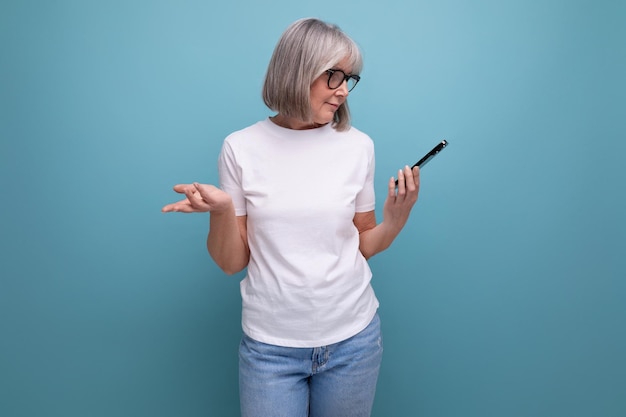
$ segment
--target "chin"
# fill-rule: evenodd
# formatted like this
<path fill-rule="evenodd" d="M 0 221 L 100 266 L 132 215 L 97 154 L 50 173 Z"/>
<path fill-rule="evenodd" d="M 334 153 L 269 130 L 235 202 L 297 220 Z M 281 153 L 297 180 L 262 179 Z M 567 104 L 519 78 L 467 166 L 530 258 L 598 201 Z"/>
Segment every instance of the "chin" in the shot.
<path fill-rule="evenodd" d="M 334 113 L 328 117 L 320 118 L 314 121 L 317 124 L 324 125 L 330 123 L 334 121 Z"/>

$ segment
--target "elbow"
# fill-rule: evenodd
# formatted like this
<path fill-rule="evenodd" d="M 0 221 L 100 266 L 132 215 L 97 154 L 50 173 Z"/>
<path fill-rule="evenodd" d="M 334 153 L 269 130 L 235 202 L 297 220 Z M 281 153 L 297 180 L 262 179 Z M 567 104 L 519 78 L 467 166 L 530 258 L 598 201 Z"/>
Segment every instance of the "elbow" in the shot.
<path fill-rule="evenodd" d="M 368 251 L 361 249 L 360 248 L 361 255 L 366 259 L 364 260 L 368 260 L 375 254 L 373 253 L 369 253 Z"/>
<path fill-rule="evenodd" d="M 230 276 L 234 275 L 242 271 L 245 267 L 236 267 L 224 265 L 218 265 L 222 270 L 224 273 Z"/>
<path fill-rule="evenodd" d="M 367 260 L 374 256 L 377 252 L 374 248 L 367 246 L 369 245 L 362 244 L 359 246 L 359 250 L 362 256 Z"/>
<path fill-rule="evenodd" d="M 217 248 L 207 242 L 207 247 L 209 255 L 221 270 L 228 275 L 233 275 L 242 271 L 247 267 L 249 260 L 249 252 L 246 248 L 245 252 L 239 253 L 236 251 L 226 253 L 219 248 Z"/>
<path fill-rule="evenodd" d="M 247 265 L 247 260 L 223 259 L 218 258 L 213 256 L 213 259 L 219 268 L 225 273 L 230 276 L 238 273 L 242 271 Z"/>
<path fill-rule="evenodd" d="M 370 245 L 360 245 L 359 249 L 363 257 L 367 260 L 368 260 L 377 254 L 386 250 L 390 247 L 390 243 L 385 242 L 384 244 L 374 246 Z"/>
<path fill-rule="evenodd" d="M 233 275 L 239 273 L 247 267 L 249 259 L 249 255 L 247 254 L 244 256 L 239 257 L 225 256 L 217 256 L 217 254 L 209 252 L 212 258 L 217 265 L 222 271 L 228 275 Z"/>

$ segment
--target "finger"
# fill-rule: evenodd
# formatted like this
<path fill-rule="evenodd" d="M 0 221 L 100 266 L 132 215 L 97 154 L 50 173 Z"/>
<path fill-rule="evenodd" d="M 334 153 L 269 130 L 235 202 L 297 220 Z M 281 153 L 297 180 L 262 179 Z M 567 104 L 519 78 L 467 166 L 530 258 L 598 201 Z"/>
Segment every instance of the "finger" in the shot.
<path fill-rule="evenodd" d="M 194 187 L 192 186 L 190 187 L 185 187 L 183 190 L 183 192 L 191 202 L 192 201 L 196 198 L 195 197 L 194 195 L 196 191 Z"/>
<path fill-rule="evenodd" d="M 202 198 L 199 193 L 193 185 L 185 189 L 185 194 L 189 202 L 190 207 L 196 210 L 203 211 L 207 211 L 207 204 Z"/>
<path fill-rule="evenodd" d="M 404 195 L 406 192 L 406 187 L 404 171 L 401 169 L 399 170 L 398 171 L 398 190 L 397 195 Z"/>
<path fill-rule="evenodd" d="M 189 207 L 189 201 L 188 199 L 184 199 L 177 202 L 165 205 L 161 210 L 161 211 L 165 213 L 168 212 L 173 212 L 184 211 L 184 207 Z"/>
<path fill-rule="evenodd" d="M 212 191 L 216 189 L 216 187 L 209 184 L 202 185 L 194 181 L 193 186 L 194 188 L 206 203 L 212 200 L 210 193 Z"/>
<path fill-rule="evenodd" d="M 420 168 L 418 167 L 414 167 L 412 172 L 414 181 L 417 189 L 419 189 L 420 183 Z"/>
<path fill-rule="evenodd" d="M 210 208 L 216 208 L 216 203 L 214 191 L 217 189 L 215 186 L 208 184 L 200 184 L 196 182 L 193 184 L 196 194 L 195 194 L 198 199 L 198 202 L 202 204 L 203 210 L 207 210 Z"/>
<path fill-rule="evenodd" d="M 173 188 L 175 192 L 180 193 L 184 193 L 185 189 L 189 188 L 192 185 L 188 184 L 178 184 L 173 187 Z"/>
<path fill-rule="evenodd" d="M 415 178 L 411 169 L 408 165 L 404 167 L 404 171 L 406 182 L 405 180 L 407 190 L 411 192 L 416 190 Z"/>
<path fill-rule="evenodd" d="M 183 204 L 177 205 L 169 212 L 186 213 L 193 213 L 198 212 L 200 211 L 196 209 L 187 203 L 188 204 Z"/>
<path fill-rule="evenodd" d="M 394 177 L 391 177 L 388 183 L 388 197 L 393 198 L 391 197 L 395 197 L 395 192 L 396 186 Z"/>

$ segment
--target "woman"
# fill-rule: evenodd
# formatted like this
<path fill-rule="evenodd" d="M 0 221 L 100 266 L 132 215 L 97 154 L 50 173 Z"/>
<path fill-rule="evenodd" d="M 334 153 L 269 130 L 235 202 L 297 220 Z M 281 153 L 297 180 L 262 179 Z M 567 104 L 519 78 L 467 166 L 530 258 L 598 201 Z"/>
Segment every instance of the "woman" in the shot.
<path fill-rule="evenodd" d="M 366 259 L 388 248 L 405 224 L 419 192 L 419 170 L 406 167 L 398 172 L 398 186 L 393 176 L 389 181 L 382 222 L 377 224 L 374 209 L 374 146 L 369 136 L 351 126 L 347 98 L 360 79 L 362 60 L 358 46 L 336 26 L 314 19 L 301 19 L 289 26 L 277 44 L 269 64 L 263 89 L 263 100 L 275 115 L 230 135 L 225 139 L 218 163 L 221 187 L 199 183 L 175 185 L 174 191 L 185 194 L 186 199 L 163 207 L 164 212 L 210 212 L 210 228 L 207 240 L 208 251 L 217 264 L 229 275 L 247 268 L 247 275 L 241 283 L 243 336 L 240 346 L 240 402 L 243 416 L 321 416 L 370 416 L 382 354 L 382 343 L 377 300 L 370 284 L 371 272 Z"/>

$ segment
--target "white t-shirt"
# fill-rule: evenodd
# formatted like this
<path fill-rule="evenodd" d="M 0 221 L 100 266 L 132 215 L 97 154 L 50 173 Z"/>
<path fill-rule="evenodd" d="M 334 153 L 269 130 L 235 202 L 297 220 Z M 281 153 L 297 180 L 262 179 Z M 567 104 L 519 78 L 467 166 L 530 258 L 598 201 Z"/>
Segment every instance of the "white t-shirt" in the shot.
<path fill-rule="evenodd" d="M 247 215 L 247 229 L 250 257 L 246 277 L 241 283 L 243 331 L 250 337 L 264 343 L 292 347 L 313 347 L 329 345 L 349 338 L 365 328 L 376 313 L 378 302 L 370 284 L 371 269 L 359 249 L 359 234 L 353 222 L 355 213 L 373 210 L 375 206 L 374 185 L 374 146 L 370 137 L 354 128 L 340 133 L 329 125 L 309 130 L 295 130 L 279 127 L 268 118 L 242 130 L 233 133 L 225 139 L 219 159 L 220 187 L 232 197 L 237 216 Z"/>

